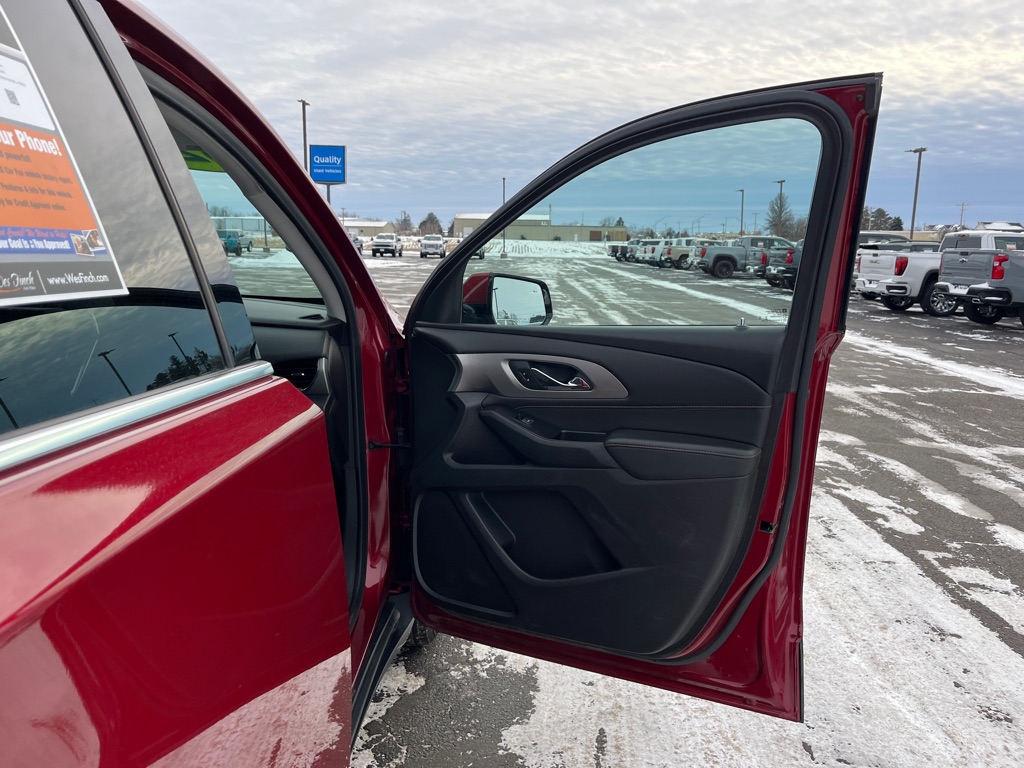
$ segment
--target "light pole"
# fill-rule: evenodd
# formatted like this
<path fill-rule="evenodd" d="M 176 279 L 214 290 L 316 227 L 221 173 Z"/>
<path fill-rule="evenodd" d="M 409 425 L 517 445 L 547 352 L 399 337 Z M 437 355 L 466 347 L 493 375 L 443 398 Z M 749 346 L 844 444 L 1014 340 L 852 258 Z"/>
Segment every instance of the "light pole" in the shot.
<path fill-rule="evenodd" d="M 919 147 L 905 151 L 909 153 L 915 153 L 917 156 L 917 167 L 913 201 L 911 227 L 910 230 L 910 239 L 913 240 L 916 220 L 916 208 L 917 204 L 920 179 L 922 156 L 927 149 L 926 147 Z"/>
<path fill-rule="evenodd" d="M 652 229 L 656 238 L 657 236 L 657 226 L 660 222 L 668 217 L 668 214 L 657 219 L 654 223 Z"/>
<path fill-rule="evenodd" d="M 303 151 L 303 162 L 304 170 L 308 171 L 308 153 L 307 130 L 306 108 L 311 104 L 303 99 L 296 100 L 301 104 L 302 116 Z"/>
<path fill-rule="evenodd" d="M 97 354 L 97 356 L 102 357 L 108 365 L 123 387 L 128 395 L 131 397 L 132 393 L 127 384 L 118 371 L 113 362 L 109 359 L 109 355 L 116 350 L 112 349 Z"/>
<path fill-rule="evenodd" d="M 702 225 L 702 219 L 709 215 L 710 214 L 703 214 L 695 220 L 696 222 L 696 227 L 695 229 L 699 231 Z"/>
<path fill-rule="evenodd" d="M 735 191 L 741 192 L 741 211 L 739 233 L 740 237 L 744 235 L 745 196 L 745 188 L 741 188 Z"/>
<path fill-rule="evenodd" d="M 779 179 L 781 180 L 776 180 L 770 183 L 775 183 L 779 184 L 780 189 L 779 192 L 779 197 L 781 198 L 783 194 L 783 186 L 785 182 L 785 179 Z"/>
<path fill-rule="evenodd" d="M 195 375 L 199 375 L 199 371 L 191 357 L 186 354 L 175 336 L 181 331 L 178 331 L 167 334 L 178 349 L 182 356 L 183 362 L 187 363 Z M 110 362 L 108 358 L 108 363 Z"/>
<path fill-rule="evenodd" d="M 0 406 L 12 424 L 15 429 L 19 428 L 18 422 L 16 420 L 6 404 L 1 397 L 0 399 Z M 3 377 L 5 378 L 0 378 L 0 382 L 4 381 L 9 377 Z"/>
<path fill-rule="evenodd" d="M 506 241 L 506 230 L 502 229 L 502 238 L 503 242 L 502 247 L 502 251 L 499 258 L 507 258 Z M 506 177 L 502 177 L 502 205 L 503 207 L 506 201 Z"/>

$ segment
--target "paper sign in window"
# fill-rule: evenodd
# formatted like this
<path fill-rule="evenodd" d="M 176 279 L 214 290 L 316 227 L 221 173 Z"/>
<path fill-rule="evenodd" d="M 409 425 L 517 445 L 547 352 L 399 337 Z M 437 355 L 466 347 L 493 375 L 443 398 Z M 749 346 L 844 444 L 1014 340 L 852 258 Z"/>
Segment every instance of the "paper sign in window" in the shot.
<path fill-rule="evenodd" d="M 59 124 L 23 51 L 0 44 L 0 306 L 123 294 L 128 293 L 111 247 Z"/>

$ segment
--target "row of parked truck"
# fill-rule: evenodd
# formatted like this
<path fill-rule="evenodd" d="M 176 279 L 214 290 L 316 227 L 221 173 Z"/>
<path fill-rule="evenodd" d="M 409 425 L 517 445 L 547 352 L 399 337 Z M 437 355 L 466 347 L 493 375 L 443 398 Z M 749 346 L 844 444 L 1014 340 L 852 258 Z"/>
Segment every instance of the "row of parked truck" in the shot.
<path fill-rule="evenodd" d="M 773 286 L 790 288 L 794 285 L 802 251 L 802 241 L 794 243 L 784 238 L 770 235 L 750 235 L 723 241 L 705 238 L 685 237 L 669 239 L 645 239 L 631 240 L 624 244 L 609 244 L 609 254 L 620 261 L 650 264 L 661 268 L 698 269 L 717 278 L 728 278 L 738 273 L 748 273 L 764 279 Z"/>
<path fill-rule="evenodd" d="M 1007 316 L 1017 316 L 1024 324 L 1024 232 L 985 229 L 947 233 L 940 242 L 893 242 L 862 245 L 858 255 L 854 287 L 865 299 L 879 299 L 890 311 L 903 312 L 916 303 L 928 314 L 938 317 L 952 315 L 960 306 L 970 320 L 983 324 L 992 324 Z"/>
<path fill-rule="evenodd" d="M 938 317 L 952 315 L 960 306 L 968 318 L 977 323 L 992 324 L 1007 316 L 1019 317 L 1024 324 L 1024 231 L 991 229 L 950 232 L 938 241 L 913 241 L 895 234 L 861 232 L 854 287 L 865 299 L 880 300 L 889 310 L 903 313 L 917 302 L 927 314 Z M 619 261 L 651 264 L 661 268 L 698 269 L 719 279 L 745 272 L 764 279 L 772 286 L 793 289 L 801 263 L 803 240 L 796 243 L 771 235 L 751 235 L 723 241 L 694 237 L 638 239 L 609 245 L 609 254 Z"/>

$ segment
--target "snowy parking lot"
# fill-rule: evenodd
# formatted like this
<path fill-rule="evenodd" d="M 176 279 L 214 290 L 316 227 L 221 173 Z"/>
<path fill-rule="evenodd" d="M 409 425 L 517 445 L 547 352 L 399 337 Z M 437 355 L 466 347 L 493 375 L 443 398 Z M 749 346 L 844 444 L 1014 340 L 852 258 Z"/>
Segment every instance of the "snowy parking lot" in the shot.
<path fill-rule="evenodd" d="M 551 768 L 703 765 L 1014 766 L 1024 762 L 1024 448 L 1019 440 L 1024 431 L 1024 328 L 1013 318 L 985 328 L 961 317 L 932 318 L 915 309 L 897 316 L 876 303 L 853 298 L 847 336 L 833 362 L 819 447 L 805 579 L 805 723 L 784 722 L 443 637 L 418 654 L 401 658 L 391 667 L 358 739 L 355 766 L 518 766 Z M 705 275 L 616 262 L 588 244 L 579 244 L 578 254 L 537 268 L 554 270 L 578 293 L 554 292 L 555 312 L 581 323 L 602 306 L 622 316 L 606 322 L 633 322 L 631 303 L 620 298 L 634 289 L 647 322 L 682 322 L 695 297 L 721 305 L 724 313 L 783 310 L 787 295 L 759 280 L 715 281 Z M 437 260 L 371 258 L 364 258 L 388 299 L 403 313 Z M 494 253 L 470 268 L 499 270 Z"/>

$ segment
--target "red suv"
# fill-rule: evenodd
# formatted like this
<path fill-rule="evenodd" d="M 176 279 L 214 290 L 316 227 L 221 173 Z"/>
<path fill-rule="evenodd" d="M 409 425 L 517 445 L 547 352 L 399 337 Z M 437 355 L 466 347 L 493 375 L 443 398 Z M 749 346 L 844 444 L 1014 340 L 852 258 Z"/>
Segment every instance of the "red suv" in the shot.
<path fill-rule="evenodd" d="M 400 330 L 337 218 L 283 141 L 221 74 L 145 11 L 124 0 L 3 0 L 0 56 L 7 94 L 0 107 L 4 200 L 0 216 L 0 765 L 274 765 L 279 757 L 346 766 L 350 742 L 382 672 L 417 620 L 426 627 L 523 653 L 790 719 L 801 718 L 801 581 L 814 455 L 830 354 L 841 339 L 848 281 L 880 93 L 879 75 L 758 91 L 662 112 L 601 136 L 552 167 L 478 228 L 430 275 Z M 510 254 L 495 274 L 470 257 L 531 209 L 548 211 L 553 194 L 614 192 L 601 170 L 667 151 L 713 159 L 717 136 L 728 159 L 740 138 L 772 155 L 795 128 L 814 139 L 808 233 L 801 279 L 784 326 L 737 319 L 733 325 L 588 325 L 565 322 L 567 295 L 512 269 L 551 261 Z M 208 211 L 212 190 L 227 186 L 267 221 L 262 257 L 229 264 Z M 252 272 L 270 264 L 274 278 L 251 284 Z"/>

